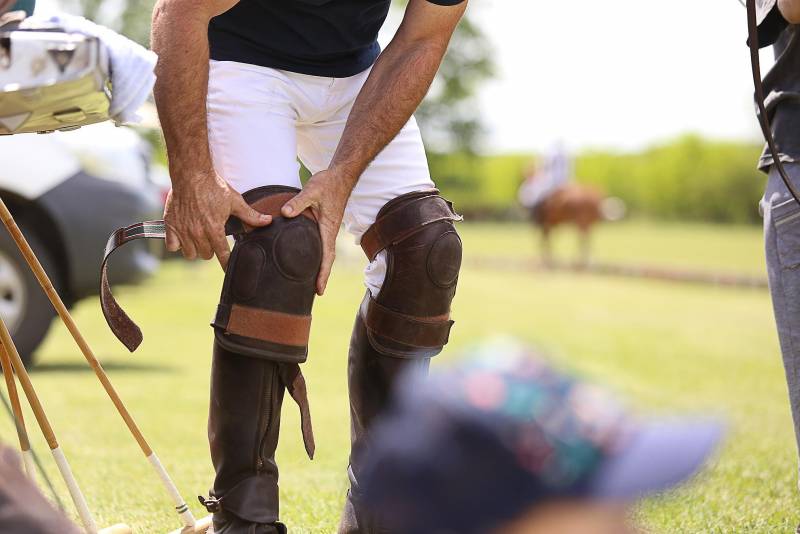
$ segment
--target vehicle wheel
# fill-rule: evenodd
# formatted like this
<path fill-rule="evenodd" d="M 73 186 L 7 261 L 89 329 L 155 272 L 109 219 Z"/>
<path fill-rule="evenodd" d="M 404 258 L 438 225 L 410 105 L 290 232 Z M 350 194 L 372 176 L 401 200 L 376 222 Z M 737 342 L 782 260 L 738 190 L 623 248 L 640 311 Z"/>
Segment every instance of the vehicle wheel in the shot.
<path fill-rule="evenodd" d="M 26 368 L 32 365 L 34 352 L 43 340 L 56 313 L 44 292 L 19 251 L 14 241 L 4 228 L 0 228 L 0 314 L 8 327 Z M 22 230 L 42 265 L 58 289 L 55 265 L 49 252 L 34 235 Z"/>

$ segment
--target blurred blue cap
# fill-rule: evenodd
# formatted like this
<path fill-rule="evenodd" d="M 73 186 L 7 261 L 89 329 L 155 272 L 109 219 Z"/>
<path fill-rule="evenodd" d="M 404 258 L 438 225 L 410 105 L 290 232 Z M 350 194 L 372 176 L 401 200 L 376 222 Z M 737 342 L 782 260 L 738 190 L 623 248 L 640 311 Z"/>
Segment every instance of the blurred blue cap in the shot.
<path fill-rule="evenodd" d="M 358 478 L 360 493 L 369 507 L 398 532 L 457 532 L 461 534 L 486 532 L 514 518 L 538 503 L 559 499 L 603 499 L 629 501 L 673 487 L 696 473 L 721 439 L 722 425 L 710 419 L 634 420 L 606 390 L 557 372 L 523 345 L 507 341 L 478 346 L 462 364 L 433 374 L 428 378 L 409 375 L 399 388 L 391 411 L 375 429 L 371 451 Z"/>

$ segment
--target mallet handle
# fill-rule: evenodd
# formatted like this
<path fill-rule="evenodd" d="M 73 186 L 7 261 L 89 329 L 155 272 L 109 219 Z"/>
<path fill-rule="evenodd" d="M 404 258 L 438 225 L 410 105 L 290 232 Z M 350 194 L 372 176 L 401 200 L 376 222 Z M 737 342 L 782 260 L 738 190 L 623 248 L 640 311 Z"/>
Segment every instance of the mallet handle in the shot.
<path fill-rule="evenodd" d="M 6 353 L 10 356 L 12 365 L 17 374 L 22 388 L 30 405 L 36 419 L 51 450 L 58 448 L 58 443 L 52 428 L 31 382 L 28 374 L 13 342 L 12 338 L 4 321 L 0 318 L 0 342 L 7 351 Z"/>
<path fill-rule="evenodd" d="M 95 373 L 145 455 L 149 457 L 152 451 L 130 414 L 127 410 L 102 367 L 90 348 L 54 287 L 47 274 L 13 218 L 5 203 L 0 198 L 0 217 L 47 296 Z"/>
<path fill-rule="evenodd" d="M 97 527 L 88 509 L 86 501 L 75 480 L 71 470 L 60 448 L 54 432 L 22 361 L 8 329 L 2 318 L 0 316 L 0 342 L 8 355 L 36 419 L 46 440 L 68 489 L 77 510 L 87 531 L 92 534 L 97 533 Z"/>
<path fill-rule="evenodd" d="M 11 405 L 15 420 L 15 424 L 21 450 L 23 455 L 30 450 L 30 443 L 25 424 L 18 391 L 17 390 L 12 363 L 9 355 L 4 345 L 0 344 L 0 364 L 2 367 Z M 29 476 L 33 477 L 33 472 L 28 472 Z"/>
<path fill-rule="evenodd" d="M 0 197 L 0 218 L 16 244 L 39 283 L 99 380 L 114 405 L 145 456 L 149 459 L 153 456 L 153 452 L 130 413 L 126 408 L 99 361 L 95 356 L 57 292 L 44 269 L 19 228 L 3 200 Z M 165 488 L 174 502 L 179 513 L 187 526 L 192 526 L 195 522 L 194 518 L 182 498 L 175 498 L 177 491 L 174 484 L 165 473 L 156 469 L 158 475 L 165 484 Z"/>

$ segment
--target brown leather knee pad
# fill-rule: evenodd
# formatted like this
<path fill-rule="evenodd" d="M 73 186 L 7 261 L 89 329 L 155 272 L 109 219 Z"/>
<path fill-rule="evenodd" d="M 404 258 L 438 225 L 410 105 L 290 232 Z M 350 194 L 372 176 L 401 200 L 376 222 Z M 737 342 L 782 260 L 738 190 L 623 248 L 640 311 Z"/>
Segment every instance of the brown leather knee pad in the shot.
<path fill-rule="evenodd" d="M 294 188 L 270 186 L 250 191 L 244 195 L 245 200 L 258 211 L 273 214 L 273 222 L 268 226 L 254 229 L 245 227 L 233 232 L 236 242 L 231 253 L 216 317 L 213 323 L 218 344 L 234 352 L 280 362 L 301 363 L 306 360 L 316 282 L 320 267 L 322 250 L 321 240 L 317 223 L 309 212 L 292 219 L 280 217 L 280 207 L 300 191 Z"/>
<path fill-rule="evenodd" d="M 371 343 L 377 351 L 390 356 L 404 358 L 429 358 L 438 354 L 447 343 L 453 322 L 450 318 L 450 306 L 455 295 L 462 259 L 462 243 L 453 223 L 463 220 L 454 210 L 451 204 L 439 195 L 436 189 L 404 195 L 388 203 L 379 213 L 375 222 L 362 238 L 362 248 L 372 262 L 381 251 L 386 251 L 387 271 L 381 290 L 376 297 L 366 299 L 360 311 Z"/>

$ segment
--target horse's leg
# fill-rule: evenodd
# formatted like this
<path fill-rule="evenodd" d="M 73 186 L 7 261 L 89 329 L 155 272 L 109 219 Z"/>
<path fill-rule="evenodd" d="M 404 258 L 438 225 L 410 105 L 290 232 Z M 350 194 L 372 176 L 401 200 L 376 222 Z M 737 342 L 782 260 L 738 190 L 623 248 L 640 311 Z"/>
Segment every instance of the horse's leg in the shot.
<path fill-rule="evenodd" d="M 551 228 L 547 223 L 541 225 L 541 247 L 542 261 L 545 267 L 549 268 L 553 266 L 551 246 L 550 236 Z"/>
<path fill-rule="evenodd" d="M 591 225 L 583 225 L 579 227 L 579 242 L 580 251 L 579 249 L 578 268 L 585 269 L 589 266 L 591 251 Z"/>

